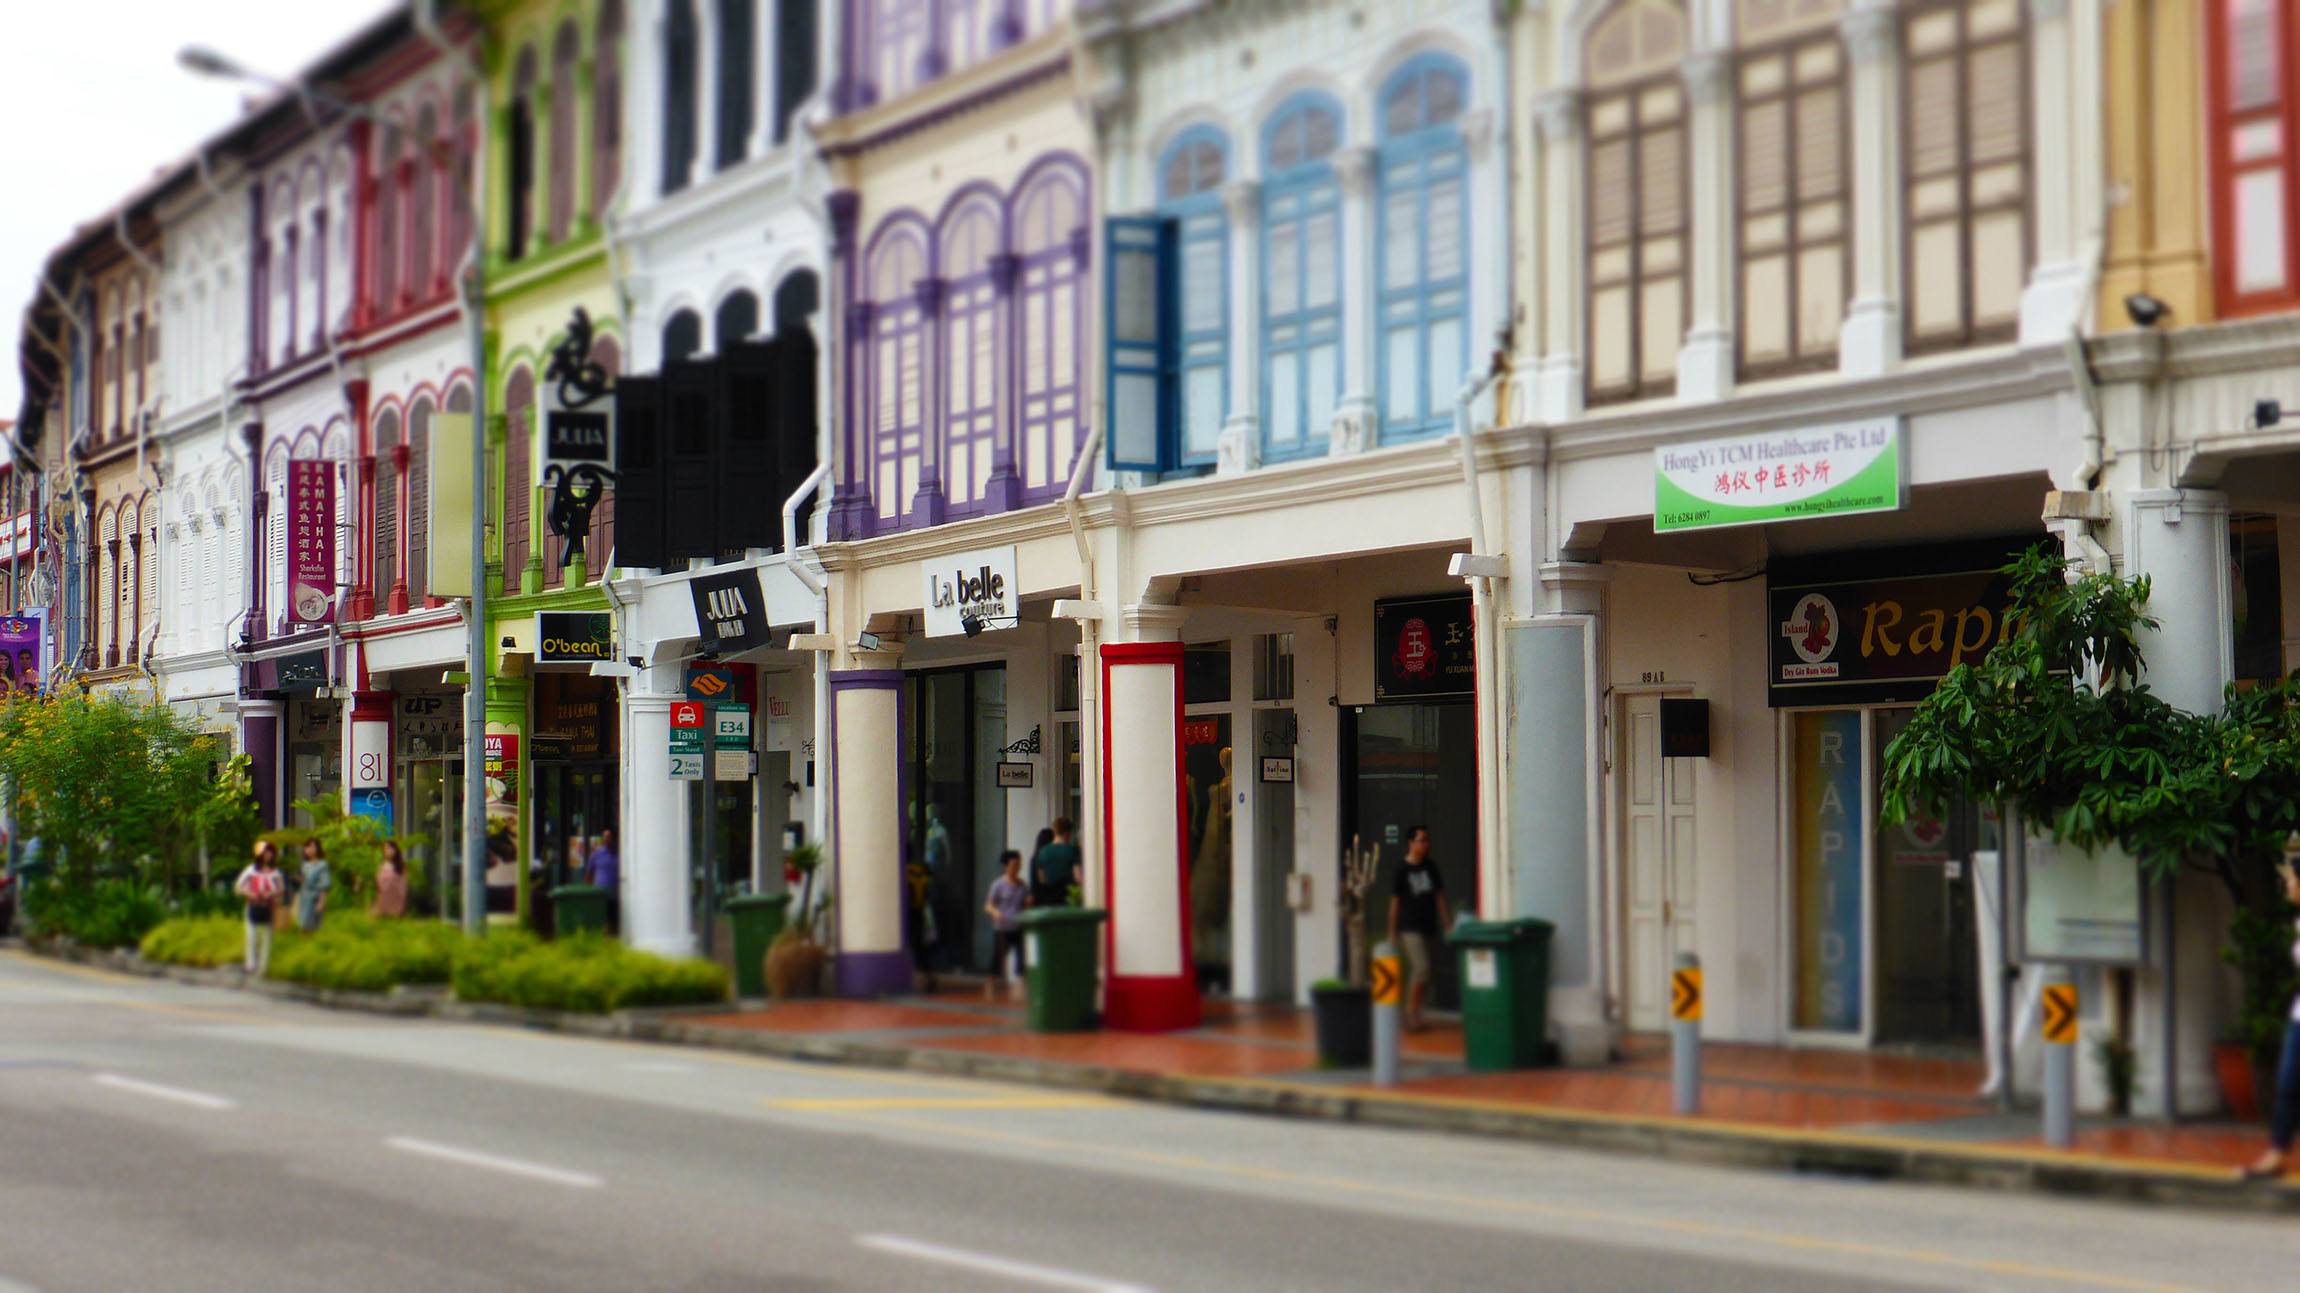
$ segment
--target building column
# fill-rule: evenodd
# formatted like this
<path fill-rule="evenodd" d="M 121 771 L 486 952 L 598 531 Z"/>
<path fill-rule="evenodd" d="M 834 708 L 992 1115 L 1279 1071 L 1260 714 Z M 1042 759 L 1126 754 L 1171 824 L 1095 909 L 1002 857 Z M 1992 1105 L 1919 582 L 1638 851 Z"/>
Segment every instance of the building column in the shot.
<path fill-rule="evenodd" d="M 1224 186 L 1222 197 L 1229 224 L 1229 409 L 1218 440 L 1216 475 L 1226 475 L 1253 470 L 1260 465 L 1259 395 L 1260 391 L 1261 320 L 1260 201 L 1260 184 L 1253 180 L 1239 180 Z"/>
<path fill-rule="evenodd" d="M 2141 636 L 2149 686 L 2171 705 L 2199 715 L 2219 712 L 2233 671 L 2233 609 L 2228 551 L 2229 507 L 2226 495 L 2203 490 L 2141 489 L 2124 495 L 2121 546 L 2125 573 L 2151 577 L 2150 609 L 2160 627 Z M 2220 1099 L 2211 1051 L 2216 1036 L 2216 995 L 2222 967 L 2217 956 L 2230 919 L 2226 894 L 2212 877 L 2192 872 L 2155 887 L 2150 911 L 2152 964 L 2135 972 L 2132 1044 L 2138 1061 L 2138 1087 L 2160 1111 L 2167 1091 L 2176 1091 L 2181 1113 L 2210 1112 Z M 2165 1082 L 2166 1005 L 2164 932 L 2171 932 L 2173 1070 L 2177 1081 Z"/>
<path fill-rule="evenodd" d="M 403 439 L 391 449 L 391 478 L 388 487 L 395 491 L 394 580 L 387 594 L 386 612 L 393 615 L 405 614 L 409 609 L 408 568 L 411 551 L 411 538 L 409 522 L 412 485 L 409 476 L 411 449 Z"/>
<path fill-rule="evenodd" d="M 916 299 L 922 316 L 921 397 L 925 412 L 922 421 L 919 487 L 913 499 L 899 505 L 913 527 L 924 528 L 941 524 L 947 516 L 947 498 L 941 477 L 947 439 L 944 391 L 948 378 L 944 357 L 947 322 L 944 311 L 947 299 L 946 281 L 927 277 L 917 283 Z M 1019 354 L 1021 346 L 1011 346 L 1010 352 Z"/>
<path fill-rule="evenodd" d="M 1334 165 L 1340 189 L 1343 389 L 1329 434 L 1329 454 L 1336 456 L 1359 453 L 1376 446 L 1380 437 L 1382 410 L 1376 397 L 1374 344 L 1378 286 L 1371 236 L 1375 223 L 1375 173 L 1378 163 L 1374 150 L 1364 145 L 1342 149 L 1335 154 Z"/>
<path fill-rule="evenodd" d="M 1585 395 L 1580 357 L 1583 267 L 1582 260 L 1583 195 L 1580 126 L 1583 105 L 1578 90 L 1553 91 L 1536 101 L 1535 112 L 1541 143 L 1542 240 L 1539 248 L 1541 299 L 1536 304 L 1542 320 L 1539 368 L 1534 381 L 1534 418 L 1541 423 L 1558 424 L 1574 420 L 1582 408 Z"/>
<path fill-rule="evenodd" d="M 283 703 L 276 697 L 242 697 L 238 703 L 241 749 L 250 759 L 250 775 L 260 827 L 275 830 L 281 824 L 284 799 L 281 781 L 282 766 L 280 743 Z"/>
<path fill-rule="evenodd" d="M 624 705 L 626 765 L 630 776 L 623 795 L 621 898 L 624 936 L 633 947 L 665 955 L 693 955 L 695 948 L 689 862 L 690 783 L 671 779 L 669 757 L 671 705 L 685 697 L 683 664 L 671 663 L 646 668 L 626 691 Z"/>
<path fill-rule="evenodd" d="M 1858 0 L 1839 23 L 1851 61 L 1850 156 L 1852 160 L 1853 286 L 1839 341 L 1839 371 L 1850 377 L 1875 376 L 1897 368 L 1902 356 L 1901 284 L 1902 174 L 1900 158 L 1900 16 L 1890 0 Z"/>
<path fill-rule="evenodd" d="M 1734 299 L 1731 280 L 1737 260 L 1731 248 L 1736 229 L 1732 164 L 1735 124 L 1731 57 L 1720 51 L 1690 57 L 1681 68 L 1690 108 L 1689 132 L 1691 229 L 1691 318 L 1677 361 L 1677 393 L 1682 400 L 1715 400 L 1730 393 L 1735 378 Z"/>
<path fill-rule="evenodd" d="M 1201 1013 L 1189 942 L 1187 798 L 1184 791 L 1181 742 L 1183 646 L 1178 633 L 1187 611 L 1181 607 L 1143 604 L 1127 607 L 1125 617 L 1135 641 L 1101 645 L 1103 705 L 1102 757 L 1105 873 L 1110 915 L 1106 936 L 1105 1023 L 1115 1030 L 1170 1031 L 1196 1027 Z"/>
<path fill-rule="evenodd" d="M 997 253 L 988 260 L 994 296 L 993 325 L 1000 344 L 994 347 L 998 357 L 994 367 L 994 429 L 992 441 L 993 464 L 982 506 L 987 511 L 1009 511 L 1021 506 L 1023 485 L 1016 467 L 1020 446 L 1021 417 L 1019 359 L 1022 347 L 1011 340 L 1021 335 L 1015 296 L 1020 276 L 1021 258 L 1011 253 Z"/>
<path fill-rule="evenodd" d="M 2096 67 L 2081 69 L 2074 54 L 2076 22 L 2068 0 L 2027 0 L 2030 40 L 2032 162 L 2030 206 L 2035 263 L 2021 297 L 2019 333 L 2022 344 L 2057 343 L 2088 316 L 2087 290 L 2093 274 L 2082 247 L 2098 216 L 2080 216 L 2078 192 L 2098 194 L 2098 123 L 2079 122 L 2079 116 L 2099 117 L 2101 109 L 2097 87 L 2097 40 L 2086 41 Z M 2096 22 L 2097 6 L 2084 7 Z M 2088 177 L 2096 182 L 2079 189 Z"/>
<path fill-rule="evenodd" d="M 1469 238 L 1463 250 L 1465 266 L 1507 266 L 1511 265 L 1509 216 L 1498 214 L 1511 211 L 1504 153 L 1497 148 L 1494 110 L 1483 108 L 1463 114 L 1460 124 L 1468 159 L 1465 200 L 1469 203 Z M 1435 405 L 1441 395 L 1448 401 L 1470 372 L 1485 372 L 1492 348 L 1507 350 L 1512 343 L 1502 338 L 1510 312 L 1511 274 L 1473 272 L 1468 273 L 1466 369 L 1460 374 L 1435 370 L 1427 376 Z M 1497 406 L 1493 425 L 1503 427 L 1516 424 L 1512 409 Z"/>
<path fill-rule="evenodd" d="M 901 762 L 890 753 L 900 748 L 903 673 L 897 669 L 831 670 L 829 678 L 833 795 L 832 850 L 836 880 L 836 992 L 843 997 L 875 996 L 909 991 L 914 976 L 905 936 L 903 878 L 904 828 Z"/>

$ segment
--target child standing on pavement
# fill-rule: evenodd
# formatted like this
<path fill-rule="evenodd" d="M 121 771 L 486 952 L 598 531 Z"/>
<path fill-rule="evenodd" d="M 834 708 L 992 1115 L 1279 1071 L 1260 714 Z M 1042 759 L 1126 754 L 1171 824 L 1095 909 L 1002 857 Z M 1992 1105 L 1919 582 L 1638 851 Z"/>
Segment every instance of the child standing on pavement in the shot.
<path fill-rule="evenodd" d="M 283 894 L 285 878 L 277 868 L 277 848 L 270 841 L 256 843 L 253 862 L 241 873 L 235 884 L 235 892 L 244 900 L 246 935 L 245 970 L 251 976 L 260 977 L 268 965 L 274 909 Z"/>
<path fill-rule="evenodd" d="M 994 997 L 1001 980 L 1010 983 L 1019 980 L 1023 972 L 1022 930 L 1019 919 L 1029 899 L 1029 890 L 1021 878 L 1022 858 L 1018 851 L 1009 849 L 1002 854 L 1002 873 L 991 885 L 984 909 L 994 922 L 995 938 L 991 975 L 985 986 L 985 998 Z M 1010 958 L 1013 969 L 1012 978 L 1007 977 Z"/>

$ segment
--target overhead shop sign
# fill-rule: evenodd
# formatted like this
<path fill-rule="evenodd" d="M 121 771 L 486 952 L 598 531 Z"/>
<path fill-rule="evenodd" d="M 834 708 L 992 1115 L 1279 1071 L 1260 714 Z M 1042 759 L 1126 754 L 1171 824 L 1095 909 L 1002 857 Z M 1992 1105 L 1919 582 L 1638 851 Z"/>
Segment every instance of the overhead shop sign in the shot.
<path fill-rule="evenodd" d="M 762 586 L 756 568 L 748 567 L 728 572 L 698 576 L 689 582 L 700 637 L 704 645 L 724 655 L 768 645 L 770 632 Z"/>
<path fill-rule="evenodd" d="M 608 612 L 563 612 L 541 611 L 536 613 L 536 665 L 584 666 L 613 659 L 612 620 Z"/>
<path fill-rule="evenodd" d="M 1806 429 L 1666 445 L 1656 449 L 1654 528 L 1660 533 L 1898 510 L 1906 493 L 1905 444 L 1900 418 L 1887 417 Z"/>
<path fill-rule="evenodd" d="M 2008 633 L 2009 580 L 1998 568 L 1986 567 L 1962 572 L 1772 584 L 1768 590 L 1770 645 L 1769 701 L 1774 707 L 1920 700 L 1954 665 L 1976 664 Z"/>
<path fill-rule="evenodd" d="M 1019 622 L 1019 588 L 1015 547 L 1009 546 L 955 555 L 922 563 L 924 578 L 925 631 L 928 637 L 975 635 L 986 629 L 1011 628 Z"/>
<path fill-rule="evenodd" d="M 1441 596 L 1379 600 L 1374 604 L 1374 692 L 1376 701 L 1414 700 L 1473 695 L 1476 683 L 1472 602 L 1467 593 Z"/>

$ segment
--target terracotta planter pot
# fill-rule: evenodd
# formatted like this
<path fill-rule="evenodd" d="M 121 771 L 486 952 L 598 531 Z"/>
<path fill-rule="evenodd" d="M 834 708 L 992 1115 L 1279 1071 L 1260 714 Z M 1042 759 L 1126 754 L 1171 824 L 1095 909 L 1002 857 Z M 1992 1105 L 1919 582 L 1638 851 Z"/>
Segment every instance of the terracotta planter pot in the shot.
<path fill-rule="evenodd" d="M 796 939 L 785 939 L 775 942 L 766 954 L 764 967 L 767 986 L 772 997 L 779 1000 L 819 995 L 823 971 L 827 958 L 827 950 L 819 943 Z"/>
<path fill-rule="evenodd" d="M 2213 1059 L 2223 1097 L 2232 1119 L 2247 1123 L 2259 1121 L 2263 1115 L 2259 1104 L 2254 1061 L 2249 1049 L 2240 1043 L 2223 1042 L 2213 1045 Z"/>

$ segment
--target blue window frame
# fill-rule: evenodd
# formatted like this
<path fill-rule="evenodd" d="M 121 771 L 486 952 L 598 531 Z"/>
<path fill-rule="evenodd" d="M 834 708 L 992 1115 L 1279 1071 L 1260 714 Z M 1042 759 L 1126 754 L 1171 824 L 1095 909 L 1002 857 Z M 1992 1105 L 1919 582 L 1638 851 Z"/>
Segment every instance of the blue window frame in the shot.
<path fill-rule="evenodd" d="M 1344 115 L 1338 102 L 1323 93 L 1304 93 L 1288 99 L 1263 128 L 1264 177 L 1262 199 L 1262 457 L 1270 462 L 1322 452 L 1342 388 L 1341 323 L 1341 203 L 1332 157 L 1342 141 Z"/>
<path fill-rule="evenodd" d="M 1106 462 L 1112 469 L 1159 472 L 1171 466 L 1176 420 L 1174 345 L 1173 222 L 1164 216 L 1111 216 L 1105 223 L 1104 293 L 1107 348 L 1106 399 L 1109 434 L 1106 443 Z"/>
<path fill-rule="evenodd" d="M 1229 174 L 1228 142 L 1219 130 L 1201 125 L 1181 132 L 1164 150 L 1156 170 L 1159 205 L 1154 213 L 1112 218 L 1106 222 L 1105 292 L 1107 353 L 1108 463 L 1114 469 L 1193 474 L 1214 463 L 1229 407 L 1230 290 L 1227 218 L 1220 191 Z"/>
<path fill-rule="evenodd" d="M 1467 264 L 1469 225 L 1467 149 L 1459 126 L 1467 89 L 1467 71 L 1454 58 L 1430 53 L 1411 60 L 1390 77 L 1378 99 L 1379 117 L 1376 266 L 1377 386 L 1384 441 L 1436 434 L 1449 430 L 1452 390 L 1469 365 Z"/>

